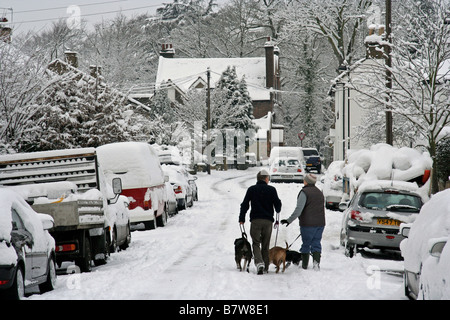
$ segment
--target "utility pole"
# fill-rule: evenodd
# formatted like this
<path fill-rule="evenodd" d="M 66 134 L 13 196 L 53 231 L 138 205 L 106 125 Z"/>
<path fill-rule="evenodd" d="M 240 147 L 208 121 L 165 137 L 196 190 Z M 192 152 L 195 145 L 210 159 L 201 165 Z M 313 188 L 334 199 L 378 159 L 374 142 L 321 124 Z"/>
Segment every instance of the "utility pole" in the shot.
<path fill-rule="evenodd" d="M 392 75 L 391 71 L 392 65 L 391 48 L 392 44 L 392 40 L 391 17 L 391 0 L 385 0 L 386 8 L 386 15 L 385 19 L 386 21 L 386 39 L 387 43 L 385 46 L 385 51 L 386 59 L 385 63 L 386 69 L 386 87 L 387 91 L 386 106 L 386 143 L 392 145 L 393 145 L 393 130 L 392 107 L 390 104 L 392 103 Z"/>
<path fill-rule="evenodd" d="M 207 147 L 209 146 L 210 142 L 210 131 L 211 123 L 210 104 L 210 69 L 208 66 L 207 71 L 207 96 L 206 100 L 207 110 Z M 210 156 L 210 152 L 208 151 L 207 157 L 207 170 L 208 174 L 211 174 L 210 162 L 211 160 Z M 206 150 L 209 150 L 208 147 Z"/>

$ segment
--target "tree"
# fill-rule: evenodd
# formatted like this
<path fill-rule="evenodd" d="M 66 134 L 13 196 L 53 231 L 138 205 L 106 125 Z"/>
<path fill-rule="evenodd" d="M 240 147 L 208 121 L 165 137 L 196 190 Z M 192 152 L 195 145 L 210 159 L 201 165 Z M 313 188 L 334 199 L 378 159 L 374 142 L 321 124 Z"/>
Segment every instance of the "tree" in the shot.
<path fill-rule="evenodd" d="M 391 109 L 394 116 L 394 127 L 399 133 L 398 137 L 405 132 L 410 133 L 406 140 L 423 142 L 434 162 L 436 158 L 436 147 L 438 138 L 444 127 L 450 125 L 450 46 L 450 24 L 448 24 L 448 0 L 426 0 L 422 1 L 408 0 L 397 3 L 399 7 L 395 10 L 401 17 L 394 20 L 400 22 L 397 28 L 398 37 L 394 39 L 392 51 L 392 68 L 391 68 L 393 88 L 389 91 L 385 86 L 385 65 L 381 62 L 374 64 L 373 77 L 360 86 L 359 91 L 372 100 L 371 120 L 366 123 L 376 130 L 375 123 L 384 123 L 380 118 L 387 107 Z M 438 192 L 437 174 L 432 174 L 432 193 Z M 391 102 L 386 106 L 386 99 L 389 94 Z"/>
<path fill-rule="evenodd" d="M 27 142 L 27 135 L 36 130 L 37 124 L 32 121 L 32 117 L 41 107 L 37 100 L 51 83 L 45 79 L 46 61 L 40 54 L 39 49 L 30 55 L 24 53 L 21 46 L 16 46 L 17 42 L 7 43 L 0 41 L 0 149 L 0 153 L 12 153 L 22 149 Z"/>
<path fill-rule="evenodd" d="M 324 37 L 327 41 L 338 63 L 335 71 L 339 74 L 339 67 L 346 64 L 351 65 L 355 56 L 363 49 L 362 42 L 359 36 L 364 27 L 363 23 L 366 16 L 366 13 L 374 1 L 368 0 L 295 0 L 292 4 L 288 6 L 285 16 L 285 21 L 296 21 L 299 25 Z"/>

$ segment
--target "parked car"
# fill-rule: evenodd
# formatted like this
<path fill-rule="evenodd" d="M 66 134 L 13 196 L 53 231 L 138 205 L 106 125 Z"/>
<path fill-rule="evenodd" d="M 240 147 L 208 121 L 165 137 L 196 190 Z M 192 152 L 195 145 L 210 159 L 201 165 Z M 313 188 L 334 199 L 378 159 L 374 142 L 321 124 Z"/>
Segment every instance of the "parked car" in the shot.
<path fill-rule="evenodd" d="M 164 175 L 157 154 L 149 144 L 141 142 L 121 142 L 104 145 L 97 148 L 98 160 L 102 167 L 104 175 L 109 180 L 116 178 L 120 178 L 122 182 L 122 195 L 129 199 L 129 206 L 130 220 L 133 225 L 143 223 L 146 230 L 157 227 L 166 225 L 168 215 L 166 206 L 167 196 L 165 186 Z"/>
<path fill-rule="evenodd" d="M 0 188 L 0 297 L 4 297 L 14 299 L 19 299 L 24 297 L 26 289 L 39 285 L 41 293 L 55 289 L 56 277 L 56 272 L 55 241 L 50 235 L 47 230 L 51 229 L 54 225 L 52 217 L 48 215 L 36 213 L 25 201 L 20 195 L 13 191 L 6 188 Z"/>
<path fill-rule="evenodd" d="M 269 170 L 270 177 L 270 181 L 275 182 L 298 182 L 302 183 L 304 178 L 305 169 L 303 164 L 296 158 L 286 157 L 280 157 L 273 160 Z"/>
<path fill-rule="evenodd" d="M 339 204 L 341 201 L 343 194 L 343 176 L 341 170 L 344 165 L 344 161 L 333 161 L 328 167 L 326 171 L 321 180 L 323 181 L 323 192 L 325 199 L 326 208 L 331 209 L 338 209 Z"/>
<path fill-rule="evenodd" d="M 182 170 L 181 167 L 168 165 L 163 165 L 162 167 L 164 172 L 168 175 L 170 184 L 171 184 L 175 193 L 177 201 L 178 209 L 182 210 L 187 208 L 193 206 L 194 197 L 192 188 L 188 180 Z"/>
<path fill-rule="evenodd" d="M 400 246 L 402 255 L 404 259 L 404 281 L 405 295 L 412 299 L 450 299 L 450 246 L 448 242 L 450 235 L 450 188 L 436 194 L 422 207 L 419 215 L 413 224 L 405 224 L 402 228 L 403 235 L 409 237 L 400 243 Z"/>
<path fill-rule="evenodd" d="M 305 157 L 306 165 L 306 169 L 307 171 L 316 170 L 318 174 L 320 174 L 322 165 L 320 156 L 316 148 L 302 148 L 304 159 Z"/>
<path fill-rule="evenodd" d="M 178 213 L 178 207 L 176 195 L 174 190 L 173 187 L 169 181 L 169 176 L 165 173 L 164 178 L 165 176 L 165 185 L 167 197 L 167 201 L 166 205 L 168 209 L 169 216 L 172 216 Z"/>
<path fill-rule="evenodd" d="M 372 249 L 388 249 L 399 250 L 400 242 L 406 238 L 399 233 L 399 227 L 401 223 L 410 223 L 416 218 L 423 204 L 421 196 L 413 191 L 417 189 L 417 184 L 399 181 L 385 181 L 376 180 L 363 182 L 351 200 L 344 212 L 340 236 L 340 244 L 345 247 L 345 254 L 352 258 L 357 249 L 366 247 Z M 344 206 L 343 202 L 340 206 Z"/>

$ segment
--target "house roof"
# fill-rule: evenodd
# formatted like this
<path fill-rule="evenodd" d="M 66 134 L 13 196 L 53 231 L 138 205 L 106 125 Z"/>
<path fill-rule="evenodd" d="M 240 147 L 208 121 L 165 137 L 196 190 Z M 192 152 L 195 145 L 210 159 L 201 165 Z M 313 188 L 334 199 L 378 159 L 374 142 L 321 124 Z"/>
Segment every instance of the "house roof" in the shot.
<path fill-rule="evenodd" d="M 179 88 L 185 92 L 189 90 L 193 83 L 198 81 L 200 77 L 206 84 L 207 80 L 206 72 L 209 67 L 211 78 L 210 84 L 213 89 L 223 73 L 229 65 L 236 67 L 236 73 L 239 79 L 244 77 L 247 84 L 248 91 L 252 100 L 256 101 L 265 100 L 270 100 L 270 89 L 265 88 L 266 79 L 265 58 L 261 57 L 237 58 L 167 58 L 160 56 L 159 61 L 158 70 L 156 78 L 156 87 L 160 87 L 163 82 L 170 80 Z"/>

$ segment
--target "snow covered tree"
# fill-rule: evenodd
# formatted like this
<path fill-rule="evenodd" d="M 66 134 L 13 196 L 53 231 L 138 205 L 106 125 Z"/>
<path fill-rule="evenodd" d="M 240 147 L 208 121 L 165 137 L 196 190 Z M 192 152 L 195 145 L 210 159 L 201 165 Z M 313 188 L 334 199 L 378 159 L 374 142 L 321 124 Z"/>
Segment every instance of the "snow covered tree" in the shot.
<path fill-rule="evenodd" d="M 223 100 L 216 108 L 217 116 L 213 117 L 213 127 L 221 129 L 230 128 L 246 130 L 256 128 L 252 121 L 253 117 L 253 107 L 250 96 L 249 96 L 245 79 L 238 80 L 235 67 L 228 66 L 226 70 L 222 73 L 221 77 L 216 85 L 216 87 L 224 92 Z"/>
<path fill-rule="evenodd" d="M 377 123 L 384 124 L 382 118 L 387 107 L 391 109 L 393 113 L 394 140 L 397 129 L 398 136 L 402 136 L 406 131 L 409 135 L 405 142 L 421 141 L 435 162 L 437 139 L 444 127 L 450 125 L 450 25 L 448 21 L 448 0 L 425 0 L 421 1 L 407 0 L 397 3 L 398 8 L 394 11 L 400 16 L 394 21 L 399 21 L 396 30 L 392 51 L 392 90 L 388 90 L 385 86 L 385 66 L 382 59 L 373 67 L 373 77 L 360 86 L 360 92 L 371 99 L 371 119 L 366 122 L 375 130 L 382 131 L 382 129 L 373 125 Z M 432 174 L 432 193 L 438 191 L 437 174 Z M 386 104 L 388 96 L 390 102 Z"/>
<path fill-rule="evenodd" d="M 30 55 L 24 53 L 20 45 L 17 46 L 17 42 L 7 43 L 0 41 L 0 153 L 13 153 L 23 149 L 27 141 L 28 134 L 37 130 L 36 124 L 32 120 L 33 115 L 38 112 L 41 107 L 37 100 L 46 88 L 52 82 L 46 81 L 45 72 L 47 64 L 38 50 Z"/>
<path fill-rule="evenodd" d="M 366 16 L 366 13 L 374 1 L 370 0 L 295 0 L 287 8 L 285 15 L 285 21 L 296 21 L 300 26 L 317 33 L 322 36 L 327 40 L 337 62 L 336 72 L 339 73 L 338 67 L 347 64 L 351 65 L 355 56 L 359 53 L 363 54 L 362 40 L 359 36 L 364 27 L 363 23 Z"/>
<path fill-rule="evenodd" d="M 28 134 L 29 142 L 26 148 L 31 151 L 85 147 L 95 147 L 107 143 L 130 140 L 132 134 L 132 130 L 127 112 L 130 108 L 124 95 L 102 84 L 100 80 L 79 72 L 70 71 L 61 75 L 57 75 L 48 70 L 49 78 L 53 79 L 52 84 L 39 98 L 38 102 L 42 107 L 34 113 L 32 120 L 40 129 Z"/>

